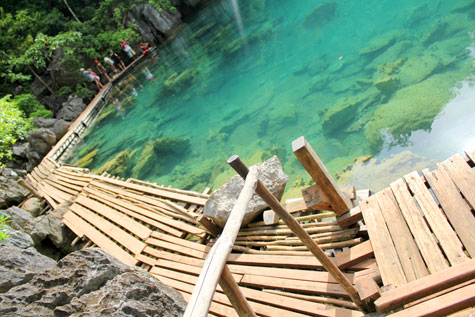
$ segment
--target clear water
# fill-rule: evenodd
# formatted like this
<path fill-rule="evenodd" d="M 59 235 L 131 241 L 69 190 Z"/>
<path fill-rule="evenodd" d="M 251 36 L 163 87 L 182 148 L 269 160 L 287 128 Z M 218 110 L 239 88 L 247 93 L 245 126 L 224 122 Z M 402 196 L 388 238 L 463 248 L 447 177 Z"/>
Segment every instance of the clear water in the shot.
<path fill-rule="evenodd" d="M 287 187 L 290 193 L 307 184 L 309 178 L 292 153 L 290 142 L 303 134 L 332 173 L 340 172 L 357 157 L 371 155 L 382 163 L 398 154 L 411 152 L 410 158 L 388 169 L 380 169 L 392 179 L 404 173 L 416 163 L 424 166 L 460 151 L 474 141 L 474 104 L 475 1 L 396 1 L 382 0 L 325 2 L 312 0 L 287 1 L 281 0 L 213 0 L 179 31 L 175 38 L 157 52 L 155 61 L 148 61 L 117 87 L 101 118 L 89 132 L 70 162 L 101 171 L 107 170 L 123 177 L 134 177 L 180 188 L 201 190 L 207 187 L 217 188 L 234 173 L 224 162 L 230 155 L 237 154 L 249 165 L 277 154 L 290 178 Z M 348 178 L 359 187 L 368 187 L 375 190 L 384 185 L 378 172 L 369 172 L 363 179 Z M 102 166 L 122 152 L 120 160 L 107 169 Z M 148 70 L 153 74 L 153 82 L 146 79 Z M 120 111 L 112 101 L 117 98 L 121 105 Z M 153 146 L 149 142 L 164 137 Z M 152 157 L 145 155 L 147 151 L 154 153 Z"/>

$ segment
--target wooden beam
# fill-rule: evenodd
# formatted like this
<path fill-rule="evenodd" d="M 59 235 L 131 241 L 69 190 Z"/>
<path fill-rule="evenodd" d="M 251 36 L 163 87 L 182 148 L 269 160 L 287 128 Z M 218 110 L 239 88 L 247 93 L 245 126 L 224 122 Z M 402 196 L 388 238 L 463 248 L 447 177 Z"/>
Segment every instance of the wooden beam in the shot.
<path fill-rule="evenodd" d="M 327 271 L 332 275 L 348 294 L 355 304 L 363 311 L 367 310 L 366 304 L 359 299 L 357 291 L 354 287 L 343 274 L 337 266 L 313 240 L 305 230 L 298 222 L 280 203 L 267 189 L 259 180 L 257 183 L 256 192 L 276 213 L 288 226 L 296 236 L 298 236 L 311 252 L 320 262 Z M 249 172 L 248 168 L 244 164 L 236 154 L 227 160 L 227 163 L 245 180 Z"/>
<path fill-rule="evenodd" d="M 364 242 L 350 248 L 342 252 L 336 254 L 336 263 L 340 269 L 344 269 L 350 267 L 356 263 L 368 258 L 372 257 L 374 254 L 372 246 L 370 240 Z"/>
<path fill-rule="evenodd" d="M 304 167 L 315 182 L 327 196 L 331 203 L 332 210 L 338 215 L 345 213 L 353 207 L 351 200 L 343 194 L 322 162 L 305 138 L 302 136 L 292 142 L 292 148 L 294 153 Z"/>
<path fill-rule="evenodd" d="M 438 272 L 394 289 L 383 293 L 381 297 L 375 303 L 378 312 L 384 313 L 434 293 L 471 279 L 475 279 L 475 259 L 474 259 Z"/>
<path fill-rule="evenodd" d="M 403 310 L 391 315 L 394 317 L 417 316 L 446 316 L 452 313 L 471 307 L 475 305 L 475 284 L 470 284 L 470 285 L 457 289 L 451 292 L 427 301 L 415 306 Z M 470 316 L 469 313 L 463 316 Z"/>
<path fill-rule="evenodd" d="M 356 206 L 346 213 L 342 214 L 342 215 L 337 217 L 337 221 L 339 226 L 343 229 L 343 228 L 347 228 L 353 225 L 354 224 L 358 223 L 358 221 L 363 220 L 363 216 L 361 210 L 359 206 Z"/>
<path fill-rule="evenodd" d="M 254 193 L 258 179 L 258 172 L 257 168 L 252 168 L 247 177 L 243 188 L 232 210 L 221 235 L 212 248 L 206 258 L 202 271 L 196 284 L 184 315 L 185 317 L 206 316 L 208 315 L 209 308 L 219 280 L 221 276 L 220 285 L 224 285 L 224 289 L 229 299 L 240 316 L 255 316 L 254 311 L 240 291 L 228 268 L 224 268 L 227 258 L 231 251 L 240 228 L 247 208 Z M 236 296 L 237 293 L 242 296 Z M 224 269 L 224 277 L 222 274 Z"/>

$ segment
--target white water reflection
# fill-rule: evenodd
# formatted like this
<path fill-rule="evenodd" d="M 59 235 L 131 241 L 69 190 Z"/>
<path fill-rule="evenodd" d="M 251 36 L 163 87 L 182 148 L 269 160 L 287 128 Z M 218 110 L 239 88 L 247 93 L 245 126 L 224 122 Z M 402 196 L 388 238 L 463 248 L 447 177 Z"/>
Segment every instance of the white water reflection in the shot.
<path fill-rule="evenodd" d="M 422 156 L 443 160 L 458 152 L 461 153 L 466 149 L 475 146 L 475 117 L 474 113 L 475 99 L 475 88 L 474 79 L 463 83 L 461 88 L 456 90 L 456 97 L 450 101 L 436 118 L 433 123 L 430 131 L 417 130 L 413 132 L 406 146 L 395 146 L 388 150 L 381 153 L 378 158 L 383 159 L 393 154 L 406 150 L 416 153 Z"/>

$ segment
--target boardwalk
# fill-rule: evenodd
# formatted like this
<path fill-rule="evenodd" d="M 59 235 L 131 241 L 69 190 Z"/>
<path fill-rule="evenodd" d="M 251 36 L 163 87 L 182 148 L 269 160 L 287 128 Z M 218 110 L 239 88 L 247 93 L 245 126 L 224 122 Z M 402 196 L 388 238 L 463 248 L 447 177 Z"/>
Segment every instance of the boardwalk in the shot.
<path fill-rule="evenodd" d="M 294 152 L 317 184 L 303 190 L 302 196 L 285 203 L 285 207 L 358 291 L 359 298 L 383 313 L 391 311 L 402 316 L 443 315 L 467 309 L 475 305 L 475 233 L 475 173 L 472 168 L 475 164 L 475 151 L 468 151 L 463 155 L 458 154 L 440 163 L 435 170 L 415 171 L 391 183 L 389 187 L 370 196 L 369 190 L 338 189 L 313 150 L 305 152 L 298 146 Z M 35 169 L 24 180 L 34 193 L 44 198 L 52 209 L 68 206 L 62 222 L 78 236 L 72 244 L 84 246 L 96 245 L 126 264 L 139 266 L 164 283 L 174 287 L 189 301 L 208 252 L 221 230 L 201 215 L 209 194 L 176 189 L 133 179 L 121 179 L 107 174 L 97 175 L 86 169 L 62 164 L 62 159 L 97 115 L 109 88 L 105 88 L 76 121 L 68 132 Z M 229 271 L 254 311 L 261 316 L 362 316 L 343 288 L 310 252 L 304 244 L 282 220 L 265 221 L 261 217 L 240 230 L 227 263 Z M 210 307 L 210 314 L 221 316 L 237 315 L 223 289 L 218 286 Z"/>

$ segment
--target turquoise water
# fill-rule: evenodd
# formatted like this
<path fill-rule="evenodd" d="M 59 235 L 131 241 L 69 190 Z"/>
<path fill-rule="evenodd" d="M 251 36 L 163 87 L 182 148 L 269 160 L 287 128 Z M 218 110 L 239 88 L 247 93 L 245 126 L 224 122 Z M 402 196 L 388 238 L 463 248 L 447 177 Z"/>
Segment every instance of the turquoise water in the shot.
<path fill-rule="evenodd" d="M 296 189 L 308 185 L 309 178 L 292 153 L 290 142 L 303 134 L 332 173 L 340 172 L 357 157 L 371 155 L 382 163 L 398 154 L 410 152 L 410 159 L 383 171 L 394 179 L 409 168 L 425 166 L 461 151 L 474 140 L 474 103 L 475 1 L 375 1 L 311 1 L 255 0 L 233 1 L 212 1 L 179 31 L 174 39 L 157 51 L 155 61 L 149 61 L 116 88 L 100 119 L 89 132 L 71 160 L 75 164 L 125 177 L 134 177 L 180 188 L 201 190 L 207 187 L 217 188 L 234 173 L 224 162 L 230 156 L 238 153 L 246 164 L 257 163 L 277 153 L 290 178 L 287 188 Z M 388 184 L 374 184 L 381 176 L 376 174 L 361 181 L 351 179 L 360 187 L 380 187 Z M 148 70 L 153 74 L 153 82 L 146 79 Z M 120 111 L 112 101 L 116 99 L 121 103 Z"/>

